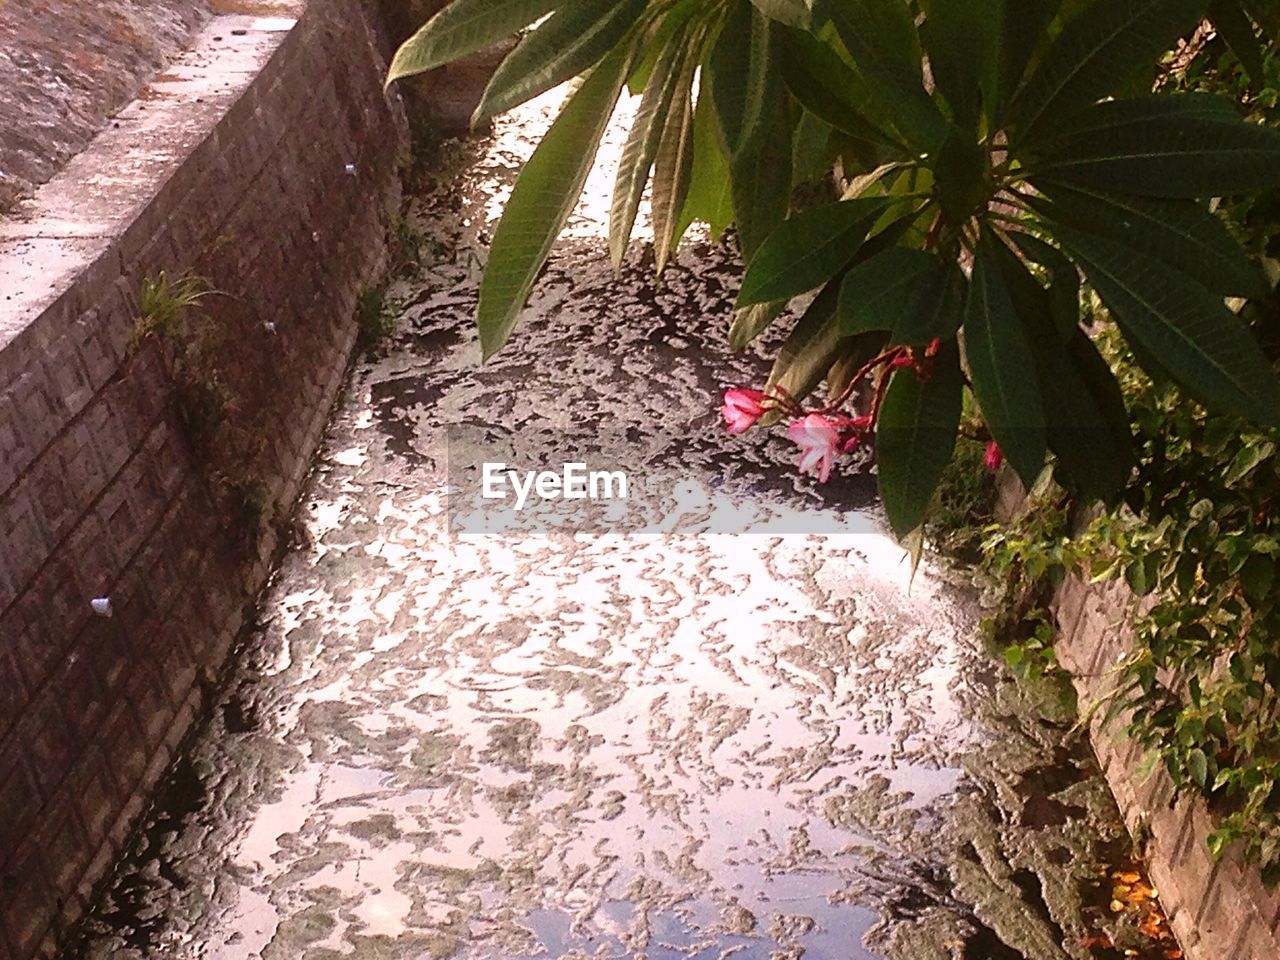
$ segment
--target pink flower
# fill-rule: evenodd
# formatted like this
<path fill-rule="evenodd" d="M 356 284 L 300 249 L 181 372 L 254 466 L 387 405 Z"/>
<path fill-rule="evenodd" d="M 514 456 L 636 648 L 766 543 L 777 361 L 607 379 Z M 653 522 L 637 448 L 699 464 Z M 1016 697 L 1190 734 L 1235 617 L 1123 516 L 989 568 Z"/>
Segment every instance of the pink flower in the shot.
<path fill-rule="evenodd" d="M 1002 451 L 995 441 L 991 441 L 987 447 L 984 456 L 984 465 L 990 471 L 994 472 L 1003 464 L 1004 458 Z"/>
<path fill-rule="evenodd" d="M 798 467 L 800 473 L 815 475 L 820 482 L 826 482 L 829 477 L 840 442 L 840 433 L 836 425 L 825 416 L 814 413 L 792 423 L 788 429 L 788 437 L 802 449 Z"/>
<path fill-rule="evenodd" d="M 759 391 L 742 388 L 733 388 L 726 391 L 721 412 L 727 423 L 727 432 L 732 435 L 742 434 L 756 424 L 765 411 L 764 403 L 765 394 Z"/>

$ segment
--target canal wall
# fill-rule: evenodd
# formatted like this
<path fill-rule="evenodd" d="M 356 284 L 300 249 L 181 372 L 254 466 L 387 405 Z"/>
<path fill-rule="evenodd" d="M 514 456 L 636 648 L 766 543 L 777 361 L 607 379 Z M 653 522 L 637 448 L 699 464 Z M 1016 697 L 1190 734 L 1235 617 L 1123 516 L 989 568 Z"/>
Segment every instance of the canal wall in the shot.
<path fill-rule="evenodd" d="M 1187 960 L 1274 960 L 1280 956 L 1280 891 L 1266 888 L 1256 870 L 1230 851 L 1215 863 L 1206 844 L 1216 825 L 1203 797 L 1178 794 L 1162 766 L 1143 779 L 1137 772 L 1144 756 L 1138 744 L 1116 739 L 1122 720 L 1109 729 L 1102 729 L 1102 711 L 1094 711 L 1089 731 L 1092 746 L 1132 835 L 1139 840 L 1154 884 Z M 1057 625 L 1055 649 L 1060 664 L 1071 674 L 1083 710 L 1108 694 L 1114 685 L 1113 668 L 1131 652 L 1131 627 L 1142 603 L 1123 581 L 1092 582 L 1078 574 L 1071 574 L 1055 592 L 1050 609 Z M 1006 471 L 1000 482 L 999 515 L 1009 518 L 1026 508 L 1026 494 L 1016 477 Z"/>
<path fill-rule="evenodd" d="M 23 960 L 52 951 L 130 835 L 148 796 L 203 703 L 290 530 L 289 518 L 357 338 L 356 301 L 384 270 L 387 231 L 399 207 L 399 163 L 407 137 L 403 111 L 381 88 L 389 46 L 368 10 L 346 0 L 243 0 L 205 23 L 184 53 L 55 177 L 0 224 L 0 960 Z M 212 290 L 174 323 L 153 323 L 148 337 L 139 317 L 160 317 L 183 276 L 203 277 Z"/>

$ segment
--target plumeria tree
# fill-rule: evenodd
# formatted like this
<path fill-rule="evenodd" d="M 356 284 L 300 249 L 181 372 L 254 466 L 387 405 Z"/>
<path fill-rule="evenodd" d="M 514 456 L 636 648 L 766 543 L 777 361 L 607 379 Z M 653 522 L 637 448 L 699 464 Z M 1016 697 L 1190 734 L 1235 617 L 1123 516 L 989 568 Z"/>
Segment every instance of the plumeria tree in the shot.
<path fill-rule="evenodd" d="M 1229 100 L 1206 95 L 1153 93 L 1161 63 L 1185 36 L 1216 28 L 1248 64 L 1280 11 L 1272 0 L 558 0 L 455 0 L 401 47 L 389 79 L 425 71 L 529 27 L 490 81 L 477 115 L 495 115 L 569 80 L 577 84 L 520 176 L 493 240 L 477 311 L 484 356 L 505 345 L 555 240 L 581 193 L 599 142 L 625 88 L 641 97 L 621 161 L 610 216 L 610 250 L 620 264 L 648 188 L 659 271 L 695 219 L 719 235 L 732 223 L 747 266 L 728 336 L 734 349 L 750 344 L 797 300 L 800 308 L 765 384 L 729 390 L 723 411 L 732 434 L 782 421 L 801 449 L 801 468 L 825 479 L 839 455 L 873 440 L 883 501 L 894 530 L 903 535 L 921 525 L 968 407 L 990 433 L 989 461 L 1002 458 L 1030 485 L 1049 461 L 1062 485 L 1086 498 L 1110 498 L 1125 485 L 1133 462 L 1129 420 L 1114 378 L 1082 322 L 1084 296 L 1099 296 L 1144 368 L 1212 408 L 1238 413 L 1261 425 L 1280 425 L 1280 383 L 1240 309 L 1271 296 L 1271 284 L 1214 211 L 1216 199 L 1280 186 L 1280 132 L 1244 121 Z M 797 185 L 826 177 L 839 170 L 829 202 L 793 209 Z"/>

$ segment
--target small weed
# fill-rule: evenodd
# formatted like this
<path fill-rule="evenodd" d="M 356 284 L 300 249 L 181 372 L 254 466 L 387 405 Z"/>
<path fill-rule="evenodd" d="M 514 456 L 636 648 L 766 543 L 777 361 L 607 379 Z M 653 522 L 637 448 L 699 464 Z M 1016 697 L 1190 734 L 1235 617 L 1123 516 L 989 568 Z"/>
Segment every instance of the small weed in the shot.
<path fill-rule="evenodd" d="M 139 312 L 135 322 L 133 340 L 135 344 L 151 338 L 172 338 L 180 332 L 186 312 L 206 296 L 215 292 L 203 277 L 186 275 L 170 279 L 165 271 L 160 271 L 157 275 L 144 278 L 139 297 Z"/>
<path fill-rule="evenodd" d="M 396 311 L 387 298 L 385 288 L 368 288 L 358 296 L 356 307 L 356 314 L 359 330 L 358 345 L 361 350 L 370 350 L 393 332 L 396 320 Z"/>

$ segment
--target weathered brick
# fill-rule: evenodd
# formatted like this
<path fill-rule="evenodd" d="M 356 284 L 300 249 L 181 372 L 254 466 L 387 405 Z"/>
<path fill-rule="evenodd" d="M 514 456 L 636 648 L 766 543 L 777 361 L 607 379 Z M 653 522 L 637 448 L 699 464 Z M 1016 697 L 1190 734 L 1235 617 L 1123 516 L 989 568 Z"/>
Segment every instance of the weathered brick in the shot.
<path fill-rule="evenodd" d="M 30 838 L 8 865 L 0 873 L 0 920 L 9 939 L 9 947 L 16 957 L 31 956 L 40 945 L 57 912 L 57 896 L 45 870 L 43 853 Z"/>
<path fill-rule="evenodd" d="M 41 805 L 41 800 L 35 778 L 17 744 L 12 743 L 0 751 L 0 868 L 9 860 L 37 815 Z"/>

